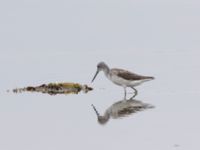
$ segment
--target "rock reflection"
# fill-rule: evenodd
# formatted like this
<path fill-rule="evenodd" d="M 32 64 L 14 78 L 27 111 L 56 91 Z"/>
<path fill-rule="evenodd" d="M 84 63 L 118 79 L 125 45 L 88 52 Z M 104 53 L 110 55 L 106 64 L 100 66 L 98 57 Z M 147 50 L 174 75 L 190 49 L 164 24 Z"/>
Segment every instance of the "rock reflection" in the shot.
<path fill-rule="evenodd" d="M 115 119 L 119 119 L 125 117 L 126 117 L 135 113 L 139 111 L 142 111 L 146 109 L 154 108 L 155 107 L 149 104 L 145 103 L 144 103 L 140 101 L 132 99 L 128 99 L 130 100 L 121 100 L 113 104 L 105 111 L 104 115 L 100 115 L 95 106 L 92 103 L 92 106 L 97 116 L 97 120 L 99 124 L 103 125 L 107 123 L 108 122 L 110 118 Z"/>

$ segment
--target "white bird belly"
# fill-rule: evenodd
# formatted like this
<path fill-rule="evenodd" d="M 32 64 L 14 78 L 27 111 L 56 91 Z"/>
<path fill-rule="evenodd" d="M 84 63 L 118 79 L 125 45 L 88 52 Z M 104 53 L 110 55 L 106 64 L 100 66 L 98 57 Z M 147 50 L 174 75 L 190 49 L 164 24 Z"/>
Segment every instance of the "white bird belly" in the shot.
<path fill-rule="evenodd" d="M 144 82 L 152 80 L 150 79 L 136 80 L 127 80 L 122 78 L 115 75 L 113 76 L 111 76 L 110 79 L 112 82 L 120 86 L 131 87 L 137 86 L 143 83 Z"/>

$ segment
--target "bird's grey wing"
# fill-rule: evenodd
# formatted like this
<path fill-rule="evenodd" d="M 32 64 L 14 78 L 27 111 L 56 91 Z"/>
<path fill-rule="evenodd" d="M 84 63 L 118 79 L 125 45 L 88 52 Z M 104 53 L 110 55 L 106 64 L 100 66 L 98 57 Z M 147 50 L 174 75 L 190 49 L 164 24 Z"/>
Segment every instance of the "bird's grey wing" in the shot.
<path fill-rule="evenodd" d="M 144 76 L 133 73 L 122 69 L 113 69 L 114 71 L 118 76 L 123 78 L 127 80 L 138 80 L 149 79 L 153 79 L 153 77 Z"/>
<path fill-rule="evenodd" d="M 124 106 L 127 106 L 125 107 L 124 107 L 118 111 L 118 116 L 120 117 L 124 117 L 128 115 L 136 113 L 140 111 L 142 111 L 146 109 L 150 109 L 154 108 L 154 106 L 150 104 L 144 103 L 140 101 L 136 100 L 128 100 L 125 102 L 123 102 Z"/>

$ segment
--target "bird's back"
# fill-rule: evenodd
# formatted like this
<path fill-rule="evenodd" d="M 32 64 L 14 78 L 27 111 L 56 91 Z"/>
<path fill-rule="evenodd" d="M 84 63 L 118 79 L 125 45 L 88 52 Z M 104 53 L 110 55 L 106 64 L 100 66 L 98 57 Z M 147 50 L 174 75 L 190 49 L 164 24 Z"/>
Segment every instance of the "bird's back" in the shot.
<path fill-rule="evenodd" d="M 141 80 L 150 79 L 154 79 L 154 77 L 149 76 L 145 76 L 139 75 L 135 73 L 125 70 L 116 68 L 112 68 L 114 69 L 111 69 L 111 74 L 113 74 L 117 75 L 117 76 L 122 78 L 126 80 Z"/>

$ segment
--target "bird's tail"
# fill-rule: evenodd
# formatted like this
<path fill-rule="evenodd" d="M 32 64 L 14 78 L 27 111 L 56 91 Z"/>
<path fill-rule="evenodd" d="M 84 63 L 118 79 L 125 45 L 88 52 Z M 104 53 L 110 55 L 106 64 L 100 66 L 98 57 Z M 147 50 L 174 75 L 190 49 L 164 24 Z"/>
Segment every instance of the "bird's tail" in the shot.
<path fill-rule="evenodd" d="M 154 77 L 150 76 L 152 77 L 148 77 L 148 79 L 152 79 L 152 80 L 156 78 Z"/>

